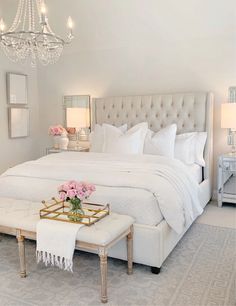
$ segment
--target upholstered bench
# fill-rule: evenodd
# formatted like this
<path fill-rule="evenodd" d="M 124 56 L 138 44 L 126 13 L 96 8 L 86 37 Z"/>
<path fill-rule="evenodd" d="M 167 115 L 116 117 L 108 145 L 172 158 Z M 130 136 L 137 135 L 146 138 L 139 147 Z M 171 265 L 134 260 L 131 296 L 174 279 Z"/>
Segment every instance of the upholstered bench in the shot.
<path fill-rule="evenodd" d="M 127 250 L 128 270 L 128 274 L 132 274 L 133 258 L 133 225 L 134 221 L 132 217 L 125 215 L 121 215 L 113 213 L 91 226 L 84 226 L 78 231 L 76 245 L 76 249 L 97 252 L 100 258 L 101 280 L 101 300 L 103 303 L 107 302 L 107 257 L 109 248 L 125 237 L 127 237 Z M 0 233 L 2 233 L 16 236 L 18 241 L 20 260 L 20 273 L 21 277 L 26 277 L 25 250 L 24 239 L 26 238 L 36 240 L 36 225 L 39 220 L 39 211 L 42 207 L 41 203 L 5 198 L 0 198 Z M 59 221 L 51 221 L 55 223 Z"/>

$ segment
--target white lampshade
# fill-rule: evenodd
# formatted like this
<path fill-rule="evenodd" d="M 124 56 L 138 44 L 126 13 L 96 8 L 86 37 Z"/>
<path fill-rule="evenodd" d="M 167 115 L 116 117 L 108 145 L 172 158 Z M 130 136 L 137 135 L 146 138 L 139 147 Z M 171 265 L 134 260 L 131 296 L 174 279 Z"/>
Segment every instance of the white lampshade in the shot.
<path fill-rule="evenodd" d="M 227 128 L 235 130 L 236 128 L 236 103 L 223 103 L 221 107 L 221 127 L 223 128 Z"/>
<path fill-rule="evenodd" d="M 85 128 L 89 127 L 89 109 L 87 108 L 67 108 L 66 111 L 66 119 L 67 127 L 79 129 L 81 128 Z"/>

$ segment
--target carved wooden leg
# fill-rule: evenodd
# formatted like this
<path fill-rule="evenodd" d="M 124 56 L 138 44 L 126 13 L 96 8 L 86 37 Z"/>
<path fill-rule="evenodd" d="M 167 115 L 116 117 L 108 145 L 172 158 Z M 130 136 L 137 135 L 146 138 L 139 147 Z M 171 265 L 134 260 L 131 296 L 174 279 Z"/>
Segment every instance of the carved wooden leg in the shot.
<path fill-rule="evenodd" d="M 131 225 L 130 232 L 127 236 L 127 255 L 128 267 L 127 274 L 129 274 L 129 275 L 133 273 L 133 226 L 132 227 Z"/>
<path fill-rule="evenodd" d="M 20 262 L 20 276 L 21 278 L 25 278 L 26 276 L 26 272 L 25 255 L 25 249 L 24 236 L 22 236 L 20 232 L 17 232 L 17 236 L 19 252 Z"/>
<path fill-rule="evenodd" d="M 103 303 L 107 303 L 108 299 L 107 294 L 107 252 L 106 248 L 100 248 L 99 250 L 100 264 L 101 282 L 101 302 Z"/>

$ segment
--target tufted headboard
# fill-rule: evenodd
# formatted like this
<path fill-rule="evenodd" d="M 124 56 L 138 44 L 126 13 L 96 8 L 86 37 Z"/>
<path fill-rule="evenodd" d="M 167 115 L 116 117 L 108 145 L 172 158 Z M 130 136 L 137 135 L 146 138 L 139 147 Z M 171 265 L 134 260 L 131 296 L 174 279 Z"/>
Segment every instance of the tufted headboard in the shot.
<path fill-rule="evenodd" d="M 175 123 L 177 124 L 177 134 L 182 133 L 196 131 L 208 131 L 208 138 L 205 153 L 205 159 L 207 163 L 205 170 L 205 177 L 209 177 L 211 170 L 210 164 L 212 159 L 212 154 L 213 106 L 213 96 L 211 93 L 201 92 L 196 93 L 161 94 L 139 96 L 127 96 L 100 98 L 94 98 L 92 102 L 92 127 L 96 124 L 108 123 L 117 126 L 127 123 L 129 127 L 141 122 L 145 121 L 149 123 L 149 128 L 156 132 L 162 128 L 170 124 Z"/>

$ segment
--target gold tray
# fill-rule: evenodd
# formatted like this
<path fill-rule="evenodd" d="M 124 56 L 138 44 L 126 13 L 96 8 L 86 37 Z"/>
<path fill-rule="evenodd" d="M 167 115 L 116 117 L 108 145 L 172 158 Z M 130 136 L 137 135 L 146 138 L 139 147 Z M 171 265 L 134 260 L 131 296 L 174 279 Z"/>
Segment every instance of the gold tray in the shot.
<path fill-rule="evenodd" d="M 110 214 L 110 205 L 108 204 L 104 205 L 95 203 L 83 202 L 82 208 L 85 214 L 75 214 L 70 213 L 70 207 L 68 203 L 54 198 L 47 202 L 42 200 L 42 204 L 46 207 L 40 210 L 40 219 L 46 219 L 72 223 L 79 224 L 83 224 L 89 226 L 104 218 L 106 216 Z M 68 216 L 78 217 L 82 219 L 79 221 L 73 221 L 68 219 Z"/>

